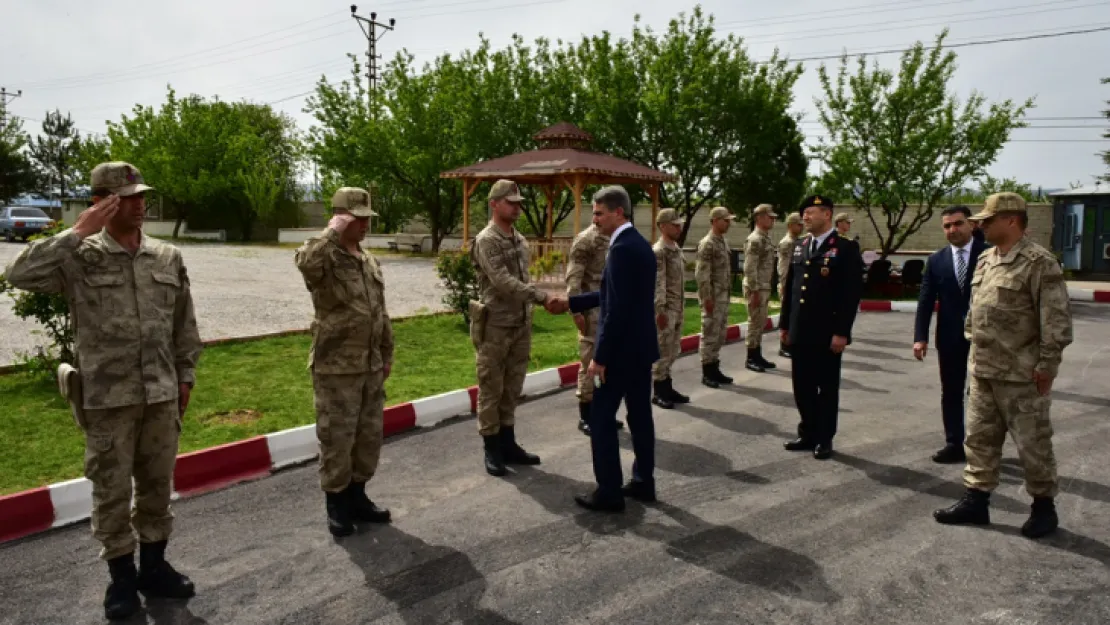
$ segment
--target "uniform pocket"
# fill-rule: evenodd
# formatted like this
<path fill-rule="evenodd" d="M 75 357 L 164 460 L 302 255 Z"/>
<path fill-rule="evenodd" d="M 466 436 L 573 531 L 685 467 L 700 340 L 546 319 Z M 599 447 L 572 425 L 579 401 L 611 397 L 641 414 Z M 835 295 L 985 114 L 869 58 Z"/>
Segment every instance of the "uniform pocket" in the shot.
<path fill-rule="evenodd" d="M 1032 302 L 1030 295 L 1022 282 L 1014 280 L 1007 280 L 998 282 L 997 289 L 997 308 L 1004 310 L 1026 310 L 1031 308 Z"/>
<path fill-rule="evenodd" d="M 166 271 L 157 271 L 152 273 L 152 281 L 154 282 L 159 302 L 165 306 L 171 307 L 175 305 L 177 293 L 181 285 L 180 278 L 173 273 Z"/>

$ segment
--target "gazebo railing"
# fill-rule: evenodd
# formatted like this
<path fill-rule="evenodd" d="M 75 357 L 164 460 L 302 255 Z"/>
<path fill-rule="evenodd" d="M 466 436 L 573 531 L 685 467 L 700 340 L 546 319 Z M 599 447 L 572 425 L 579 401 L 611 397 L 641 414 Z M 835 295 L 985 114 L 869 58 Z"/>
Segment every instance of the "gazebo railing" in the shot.
<path fill-rule="evenodd" d="M 533 280 L 539 283 L 550 283 L 555 284 L 564 282 L 567 262 L 573 237 L 554 237 L 550 240 L 540 238 L 528 240 L 531 253 L 531 268 Z"/>

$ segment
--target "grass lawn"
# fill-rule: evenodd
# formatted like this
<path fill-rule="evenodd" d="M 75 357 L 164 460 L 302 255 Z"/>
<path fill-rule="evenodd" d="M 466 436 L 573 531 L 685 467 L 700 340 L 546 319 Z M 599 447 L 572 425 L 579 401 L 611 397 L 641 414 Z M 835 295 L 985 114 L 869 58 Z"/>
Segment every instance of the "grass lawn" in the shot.
<path fill-rule="evenodd" d="M 209 347 L 203 353 L 198 371 L 198 381 L 186 419 L 181 441 L 182 453 L 314 422 L 311 380 L 306 367 L 310 338 L 304 335 Z M 0 495 L 82 476 L 84 441 L 52 379 L 14 373 L 0 379 Z M 394 373 L 386 384 L 387 406 L 476 384 L 473 348 L 461 316 L 441 315 L 398 320 L 394 324 L 396 340 Z M 530 371 L 573 362 L 577 357 L 576 331 L 569 316 L 552 316 L 539 309 L 535 317 Z M 686 303 L 684 335 L 700 333 L 700 314 L 695 301 Z M 733 304 L 730 311 L 730 324 L 747 320 L 744 306 Z"/>

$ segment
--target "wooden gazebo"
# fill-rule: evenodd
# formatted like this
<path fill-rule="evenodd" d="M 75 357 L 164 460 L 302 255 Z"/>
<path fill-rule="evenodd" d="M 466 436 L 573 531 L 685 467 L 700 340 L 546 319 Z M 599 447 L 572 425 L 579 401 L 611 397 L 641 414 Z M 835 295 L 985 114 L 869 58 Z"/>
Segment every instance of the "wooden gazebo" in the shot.
<path fill-rule="evenodd" d="M 587 146 L 594 140 L 591 135 L 569 122 L 560 122 L 537 133 L 532 138 L 542 145 L 540 149 L 511 155 L 440 173 L 442 178 L 462 179 L 463 183 L 463 246 L 469 245 L 470 198 L 480 182 L 510 179 L 520 184 L 536 185 L 542 187 L 547 199 L 547 226 L 546 239 L 551 242 L 553 233 L 555 191 L 562 185 L 567 187 L 575 196 L 574 231 L 576 235 L 581 231 L 582 194 L 586 186 L 592 184 L 637 184 L 645 187 L 652 198 L 652 241 L 656 236 L 655 216 L 659 208 L 659 184 L 676 180 L 675 176 L 609 155 L 591 151 Z"/>

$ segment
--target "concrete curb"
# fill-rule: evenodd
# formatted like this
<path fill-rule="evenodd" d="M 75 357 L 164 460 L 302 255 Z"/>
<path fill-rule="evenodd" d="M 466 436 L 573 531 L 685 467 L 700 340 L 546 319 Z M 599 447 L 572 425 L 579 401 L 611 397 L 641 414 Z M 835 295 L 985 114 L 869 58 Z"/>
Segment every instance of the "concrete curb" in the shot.
<path fill-rule="evenodd" d="M 234 484 L 266 477 L 275 471 L 314 460 L 318 452 L 315 426 L 311 424 L 180 455 L 176 463 L 174 481 L 174 499 L 211 492 Z M 92 485 L 86 478 L 80 478 L 0 497 L 0 543 L 88 520 L 91 508 Z M 478 388 L 474 386 L 388 407 L 384 410 L 384 435 L 388 437 L 420 428 L 427 428 L 462 415 L 473 415 L 477 406 Z M 527 374 L 524 386 L 524 400 L 576 384 L 580 364 L 575 362 Z M 734 343 L 747 335 L 747 323 L 727 327 L 726 340 Z M 682 338 L 683 354 L 696 351 L 700 343 L 700 334 Z M 768 319 L 765 330 L 773 330 L 779 320 L 777 316 Z"/>
<path fill-rule="evenodd" d="M 1102 290 L 1095 290 L 1068 288 L 1069 299 L 1073 301 L 1080 301 L 1104 303 L 1110 303 L 1110 291 Z"/>

